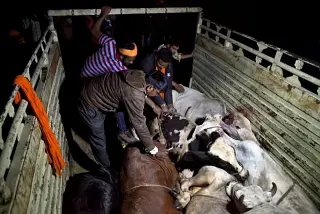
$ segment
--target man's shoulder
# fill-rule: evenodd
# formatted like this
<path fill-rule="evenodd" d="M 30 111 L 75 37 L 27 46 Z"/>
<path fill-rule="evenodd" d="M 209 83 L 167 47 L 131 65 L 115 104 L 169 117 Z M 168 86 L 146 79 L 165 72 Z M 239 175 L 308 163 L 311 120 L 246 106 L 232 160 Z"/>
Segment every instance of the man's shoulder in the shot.
<path fill-rule="evenodd" d="M 101 34 L 98 40 L 100 44 L 105 45 L 112 44 L 116 44 L 116 43 L 115 39 L 105 34 Z"/>

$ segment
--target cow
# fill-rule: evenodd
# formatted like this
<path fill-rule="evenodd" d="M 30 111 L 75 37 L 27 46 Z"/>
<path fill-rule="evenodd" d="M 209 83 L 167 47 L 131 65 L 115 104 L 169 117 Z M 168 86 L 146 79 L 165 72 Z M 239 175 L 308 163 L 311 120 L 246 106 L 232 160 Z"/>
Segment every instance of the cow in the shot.
<path fill-rule="evenodd" d="M 239 140 L 250 140 L 255 142 L 258 143 L 258 141 L 253 132 L 252 129 L 250 121 L 244 116 L 244 114 L 238 111 L 234 111 L 224 117 L 221 122 L 221 126 L 224 131 L 225 132 L 231 137 L 234 139 Z"/>
<path fill-rule="evenodd" d="M 134 147 L 130 145 L 126 146 L 126 151 L 121 168 L 120 177 L 122 200 L 120 208 L 122 214 L 143 213 L 147 214 L 151 213 L 156 214 L 161 214 L 165 213 L 172 214 L 182 213 L 174 208 L 174 199 L 173 197 L 174 193 L 173 189 L 178 181 L 178 174 L 173 163 L 171 161 L 168 155 L 165 151 L 165 147 L 158 142 L 154 142 L 158 148 L 160 156 L 154 156 L 146 154 L 142 154 L 138 147 Z"/>
<path fill-rule="evenodd" d="M 269 202 L 271 202 L 273 197 L 277 191 L 277 187 L 275 183 L 271 183 L 274 185 L 270 191 L 263 191 L 261 187 L 256 185 L 244 186 L 242 184 L 232 181 L 226 186 L 226 192 L 228 196 L 232 199 L 239 213 L 254 214 L 252 213 L 263 214 L 289 214 L 290 212 L 284 209 L 282 209 Z"/>
<path fill-rule="evenodd" d="M 271 189 L 273 181 L 277 181 L 278 190 L 276 194 L 273 198 L 273 202 L 283 208 L 291 211 L 291 213 L 319 213 L 310 199 L 306 197 L 302 190 L 295 186 L 293 181 L 284 171 L 255 141 L 249 140 L 236 140 L 232 138 L 222 130 L 222 128 L 217 125 L 221 119 L 221 116 L 216 115 L 211 119 L 211 129 L 204 129 L 205 131 L 198 133 L 198 137 L 200 133 L 205 142 L 201 144 L 207 144 L 211 139 L 214 143 L 210 145 L 206 154 L 203 152 L 198 152 L 192 151 L 185 153 L 178 164 L 179 170 L 186 169 L 196 170 L 206 165 L 214 165 L 222 168 L 228 172 L 237 176 L 230 167 L 222 167 L 216 164 L 222 162 L 213 161 L 214 159 L 207 154 L 220 156 L 223 161 L 222 155 L 226 153 L 226 148 L 219 151 L 210 149 L 215 147 L 215 143 L 217 142 L 227 148 L 228 146 L 234 149 L 235 155 L 234 160 L 238 161 L 241 166 L 248 171 L 248 178 L 243 182 L 244 186 L 255 185 L 260 186 L 263 190 Z M 216 140 L 212 139 L 212 133 L 218 133 L 219 137 L 215 136 Z M 210 127 L 208 123 L 205 127 Z M 236 168 L 236 164 L 231 164 Z M 241 177 L 237 179 L 241 182 Z M 213 118 L 215 118 L 215 124 L 213 119 Z M 206 121 L 209 123 L 210 120 Z"/>
<path fill-rule="evenodd" d="M 248 170 L 244 167 L 237 161 L 236 156 L 234 149 L 229 145 L 225 143 L 218 132 L 215 131 L 219 130 L 222 131 L 221 128 L 220 123 L 222 119 L 221 115 L 216 115 L 212 118 L 210 115 L 206 115 L 206 119 L 202 124 L 195 127 L 191 137 L 187 140 L 179 141 L 175 144 L 175 151 L 173 152 L 178 152 L 179 159 L 178 160 L 177 166 L 179 170 L 188 169 L 195 171 L 199 169 L 205 165 L 213 165 L 221 168 L 225 170 L 229 173 L 235 175 L 239 181 L 243 182 L 248 176 Z M 211 145 L 210 142 L 214 142 Z"/>
<path fill-rule="evenodd" d="M 173 104 L 175 108 L 179 114 L 200 125 L 204 119 L 206 114 L 214 115 L 219 114 L 225 116 L 227 113 L 225 103 L 220 100 L 207 97 L 206 95 L 194 89 L 186 87 L 182 85 L 178 85 L 184 88 L 183 93 L 182 90 L 172 90 Z"/>
<path fill-rule="evenodd" d="M 189 214 L 204 214 L 247 213 L 261 213 L 259 212 L 252 212 L 252 210 L 257 210 L 272 214 L 279 213 L 283 210 L 274 206 L 268 206 L 264 207 L 266 203 L 270 202 L 277 189 L 275 183 L 271 191 L 263 191 L 259 186 L 255 185 L 244 187 L 236 181 L 235 177 L 234 177 L 222 169 L 212 166 L 204 166 L 199 171 L 197 175 L 191 178 L 182 180 L 180 187 L 180 193 L 177 198 L 176 205 L 179 209 L 186 207 L 186 213 Z M 232 206 L 231 199 L 236 199 L 234 202 L 239 206 Z M 243 187 L 240 191 L 239 187 Z M 229 195 L 232 196 L 230 199 Z"/>
<path fill-rule="evenodd" d="M 77 174 L 71 177 L 67 182 L 65 191 L 63 196 L 63 200 L 62 213 L 68 214 L 71 213 L 102 213 L 100 214 L 118 213 L 119 197 L 118 179 L 118 175 L 113 169 L 109 168 L 108 169 L 100 168 L 102 169 L 93 172 L 89 172 Z"/>

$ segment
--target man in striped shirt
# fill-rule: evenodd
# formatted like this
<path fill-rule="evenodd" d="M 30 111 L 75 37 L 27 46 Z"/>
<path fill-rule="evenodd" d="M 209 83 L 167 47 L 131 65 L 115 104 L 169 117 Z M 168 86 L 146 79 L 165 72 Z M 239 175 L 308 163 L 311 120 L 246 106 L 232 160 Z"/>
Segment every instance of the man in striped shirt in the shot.
<path fill-rule="evenodd" d="M 126 66 L 132 64 L 136 57 L 137 53 L 137 47 L 135 43 L 128 43 L 121 46 L 117 49 L 115 40 L 107 35 L 101 32 L 101 26 L 103 22 L 111 11 L 111 7 L 106 6 L 101 9 L 101 13 L 99 17 L 95 23 L 89 20 L 88 28 L 91 28 L 91 33 L 93 37 L 93 40 L 101 46 L 94 54 L 87 59 L 82 70 L 81 75 L 82 78 L 88 78 L 97 77 L 105 74 L 109 72 L 120 72 L 129 70 Z M 124 112 L 118 112 L 117 114 L 118 126 L 120 130 L 119 139 L 128 143 L 136 141 L 132 134 L 128 131 L 125 120 Z"/>
<path fill-rule="evenodd" d="M 94 38 L 101 46 L 98 51 L 88 58 L 85 63 L 84 67 L 81 74 L 82 77 L 94 77 L 102 75 L 108 72 L 117 72 L 124 71 L 128 70 L 126 66 L 132 64 L 136 57 L 137 53 L 137 46 L 133 43 L 129 43 L 122 46 L 117 49 L 116 45 L 116 41 L 112 38 L 102 33 L 100 29 L 103 21 L 107 17 L 111 10 L 111 8 L 107 6 L 102 8 L 101 13 L 97 21 L 93 25 L 91 29 L 91 33 Z"/>

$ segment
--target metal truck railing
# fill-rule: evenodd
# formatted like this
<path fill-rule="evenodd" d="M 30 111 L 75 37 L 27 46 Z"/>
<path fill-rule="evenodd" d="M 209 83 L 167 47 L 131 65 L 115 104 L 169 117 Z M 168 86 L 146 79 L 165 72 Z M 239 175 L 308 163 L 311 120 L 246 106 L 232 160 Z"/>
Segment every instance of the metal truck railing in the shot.
<path fill-rule="evenodd" d="M 0 188 L 1 202 L 0 211 L 7 213 L 58 213 L 61 208 L 61 198 L 68 173 L 68 160 L 66 141 L 59 111 L 58 93 L 60 85 L 64 78 L 64 74 L 60 51 L 56 33 L 52 24 L 45 32 L 43 36 L 28 62 L 23 74 L 31 83 L 41 100 L 48 114 L 51 126 L 60 144 L 64 158 L 67 164 L 61 177 L 55 175 L 51 167 L 48 163 L 48 158 L 45 152 L 45 145 L 41 138 L 41 133 L 38 122 L 29 108 L 28 102 L 24 99 L 17 105 L 13 102 L 19 88 L 19 85 L 15 87 L 0 117 L 0 147 L 1 151 L 0 158 Z"/>
<path fill-rule="evenodd" d="M 45 152 L 45 147 L 44 143 L 41 139 L 41 131 L 37 121 L 29 107 L 28 103 L 25 99 L 16 106 L 13 101 L 19 89 L 18 85 L 15 87 L 0 117 L 0 203 L 0 213 L 46 213 L 61 213 L 62 195 L 64 191 L 66 182 L 69 177 L 69 156 L 67 142 L 59 110 L 59 103 L 58 96 L 60 86 L 65 76 L 59 45 L 55 29 L 53 23 L 53 16 L 60 16 L 99 15 L 100 9 L 72 10 L 52 10 L 48 11 L 50 21 L 50 25 L 30 59 L 23 73 L 23 75 L 29 79 L 41 100 L 48 114 L 51 126 L 60 144 L 66 165 L 63 171 L 63 175 L 60 177 L 54 174 Z M 183 13 L 197 13 L 201 11 L 201 8 L 197 8 L 182 7 L 180 8 L 114 8 L 111 13 L 112 15 L 131 14 Z"/>
<path fill-rule="evenodd" d="M 196 48 L 194 59 L 193 77 L 192 86 L 209 96 L 219 98 L 225 102 L 230 110 L 240 109 L 245 110 L 259 141 L 277 163 L 281 165 L 285 170 L 306 192 L 313 201 L 320 207 L 320 86 L 320 65 L 276 47 L 264 43 L 246 35 L 232 30 L 205 19 L 200 19 L 197 31 Z"/>

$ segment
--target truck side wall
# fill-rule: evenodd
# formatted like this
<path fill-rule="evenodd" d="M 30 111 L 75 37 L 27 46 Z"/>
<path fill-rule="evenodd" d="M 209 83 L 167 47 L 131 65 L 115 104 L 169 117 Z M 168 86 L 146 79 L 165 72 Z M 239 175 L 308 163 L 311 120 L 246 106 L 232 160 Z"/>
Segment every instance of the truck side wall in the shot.
<path fill-rule="evenodd" d="M 45 151 L 45 144 L 41 138 L 42 134 L 38 122 L 29 106 L 27 101 L 23 100 L 18 106 L 12 102 L 17 90 L 13 91 L 6 108 L 2 115 L 1 125 L 2 131 L 7 126 L 11 126 L 8 136 L 4 140 L 4 148 L 1 152 L 1 156 L 7 155 L 11 159 L 1 159 L 1 169 L 7 169 L 2 181 L 2 188 L 7 189 L 11 195 L 11 199 L 4 205 L 0 205 L 0 210 L 5 213 L 61 213 L 62 194 L 63 194 L 66 182 L 69 176 L 69 166 L 68 147 L 60 114 L 58 96 L 60 86 L 64 78 L 64 72 L 59 45 L 56 38 L 55 32 L 48 30 L 42 39 L 34 54 L 31 58 L 23 75 L 30 79 L 48 114 L 51 127 L 60 144 L 60 147 L 66 164 L 61 177 L 56 175 L 53 171 L 52 167 L 48 162 L 48 157 Z M 12 149 L 5 148 L 12 142 Z M 32 70 L 33 65 L 37 67 Z"/>
<path fill-rule="evenodd" d="M 279 56 L 289 53 L 257 41 L 252 38 L 219 26 L 207 20 L 205 24 L 200 22 L 197 35 L 192 82 L 192 87 L 206 94 L 210 97 L 219 98 L 226 103 L 229 111 L 241 109 L 252 123 L 253 129 L 261 145 L 271 156 L 305 191 L 314 202 L 320 207 L 320 116 L 320 99 L 319 95 L 302 87 L 299 81 L 302 76 L 316 84 L 318 79 L 305 76 L 303 70 L 298 70 L 304 65 L 313 66 L 318 69 L 317 65 L 295 58 L 295 68 L 280 62 Z M 251 47 L 232 39 L 232 33 L 238 36 L 233 38 L 246 38 L 241 41 L 250 40 Z M 291 74 L 287 77 L 283 77 L 284 70 L 289 70 L 299 75 Z M 274 55 L 266 56 L 266 49 L 273 49 Z M 260 63 L 264 60 L 269 63 Z"/>

